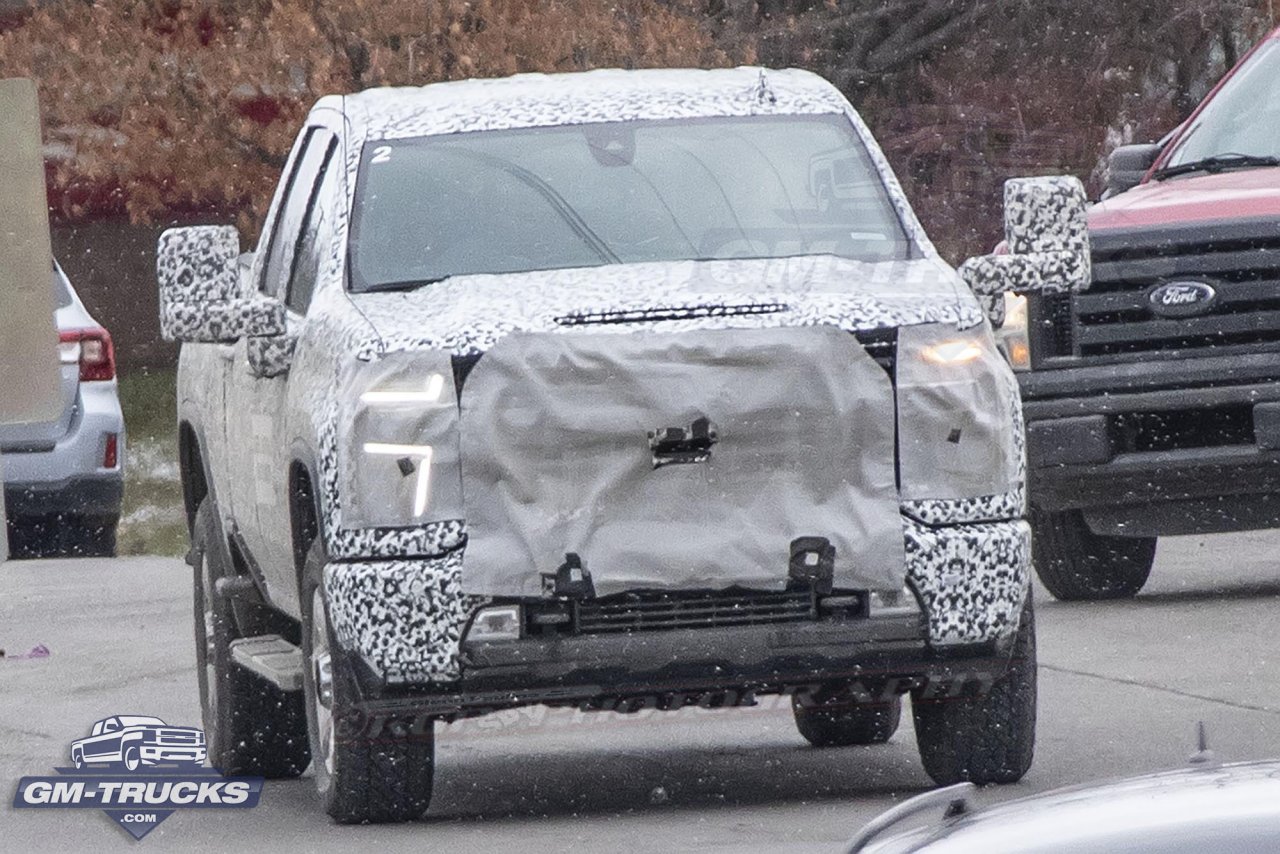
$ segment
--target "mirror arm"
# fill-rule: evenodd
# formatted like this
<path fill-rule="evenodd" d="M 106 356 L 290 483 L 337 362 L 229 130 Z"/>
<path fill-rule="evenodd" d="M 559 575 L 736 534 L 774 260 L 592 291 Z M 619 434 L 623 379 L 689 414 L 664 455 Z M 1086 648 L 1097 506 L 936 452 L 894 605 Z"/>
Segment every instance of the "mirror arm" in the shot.
<path fill-rule="evenodd" d="M 282 310 L 276 301 L 263 297 L 238 298 L 204 302 L 169 301 L 162 295 L 160 310 L 163 336 L 168 340 L 214 343 L 231 343 L 243 337 L 271 336 L 280 334 L 283 328 Z"/>

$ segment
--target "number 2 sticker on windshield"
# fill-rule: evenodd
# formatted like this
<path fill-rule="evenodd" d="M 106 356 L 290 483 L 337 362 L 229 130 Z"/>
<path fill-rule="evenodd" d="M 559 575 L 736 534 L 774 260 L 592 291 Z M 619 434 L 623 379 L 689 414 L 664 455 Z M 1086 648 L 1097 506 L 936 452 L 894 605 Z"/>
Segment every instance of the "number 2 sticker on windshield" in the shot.
<path fill-rule="evenodd" d="M 392 146 L 379 146 L 374 149 L 373 156 L 370 162 L 373 164 L 379 164 L 389 162 L 391 158 Z"/>

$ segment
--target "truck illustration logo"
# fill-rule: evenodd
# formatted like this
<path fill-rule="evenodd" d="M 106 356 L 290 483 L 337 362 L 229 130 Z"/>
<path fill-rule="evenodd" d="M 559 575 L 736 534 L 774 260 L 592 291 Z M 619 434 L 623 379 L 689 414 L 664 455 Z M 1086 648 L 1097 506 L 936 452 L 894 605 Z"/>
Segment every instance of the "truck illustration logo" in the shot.
<path fill-rule="evenodd" d="M 127 715 L 110 717 L 98 721 L 92 726 L 91 734 L 72 743 L 70 752 L 73 765 L 77 770 L 91 764 L 105 764 L 109 767 L 137 771 L 144 766 L 171 764 L 188 767 L 198 767 L 204 764 L 207 753 L 203 731 L 189 727 L 170 726 L 158 717 Z"/>
<path fill-rule="evenodd" d="M 1195 281 L 1174 281 L 1157 285 L 1148 293 L 1148 301 L 1153 313 L 1159 316 L 1173 318 L 1193 316 L 1207 312 L 1216 301 L 1217 291 L 1213 286 L 1205 282 Z"/>
<path fill-rule="evenodd" d="M 94 722 L 89 735 L 74 740 L 69 747 L 70 766 L 55 768 L 56 776 L 22 776 L 12 802 L 14 808 L 57 809 L 99 809 L 137 841 L 179 809 L 201 809 L 254 808 L 259 802 L 264 780 L 261 776 L 224 776 L 220 770 L 204 766 L 208 753 L 204 732 L 199 728 L 170 725 L 156 716 L 114 715 Z"/>

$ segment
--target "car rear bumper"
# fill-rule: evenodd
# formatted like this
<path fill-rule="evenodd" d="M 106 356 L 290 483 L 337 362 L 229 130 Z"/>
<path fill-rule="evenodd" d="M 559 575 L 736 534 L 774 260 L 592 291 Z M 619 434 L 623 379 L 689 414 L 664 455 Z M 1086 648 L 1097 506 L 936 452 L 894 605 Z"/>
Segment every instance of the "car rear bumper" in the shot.
<path fill-rule="evenodd" d="M 5 483 L 4 488 L 5 503 L 9 517 L 15 520 L 64 514 L 68 515 L 108 519 L 120 516 L 123 492 L 123 477 L 118 473 L 101 476 L 74 477 L 61 482 Z"/>
<path fill-rule="evenodd" d="M 64 513 L 106 518 L 119 516 L 122 498 L 125 452 L 125 429 L 114 382 L 81 383 L 78 408 L 67 433 L 50 448 L 12 449 L 0 454 L 7 512 L 12 519 Z M 116 438 L 116 463 L 110 468 L 104 466 L 108 441 L 113 434 Z"/>

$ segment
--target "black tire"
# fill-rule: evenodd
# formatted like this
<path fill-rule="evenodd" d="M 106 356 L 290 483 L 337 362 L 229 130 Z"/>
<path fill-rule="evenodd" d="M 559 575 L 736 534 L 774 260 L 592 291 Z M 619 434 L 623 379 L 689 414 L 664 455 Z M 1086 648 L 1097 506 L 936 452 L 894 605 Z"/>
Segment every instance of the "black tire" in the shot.
<path fill-rule="evenodd" d="M 338 823 L 383 823 L 411 821 L 423 816 L 431 801 L 434 767 L 434 721 L 427 721 L 394 731 L 391 722 L 367 721 L 358 709 L 360 692 L 352 662 L 334 641 L 323 591 L 322 576 L 326 558 L 322 545 L 316 541 L 307 554 L 302 588 L 304 672 L 307 716 L 316 786 L 326 812 Z M 321 703 L 317 688 L 327 669 L 329 684 L 323 692 L 329 702 Z"/>
<path fill-rule="evenodd" d="M 299 691 L 284 691 L 231 661 L 230 642 L 243 636 L 231 601 L 213 592 L 217 579 L 232 574 L 231 559 L 215 512 L 207 500 L 198 507 L 194 528 L 194 615 L 198 681 L 209 765 L 228 775 L 249 775 L 270 778 L 290 778 L 300 776 L 310 761 L 303 694 Z"/>
<path fill-rule="evenodd" d="M 912 708 L 918 747 L 925 770 L 936 783 L 943 786 L 965 781 L 980 785 L 993 783 L 1006 784 L 1019 781 L 1031 766 L 1034 756 L 1036 721 L 1037 669 L 1033 606 L 1029 594 L 1015 640 L 1008 670 L 991 684 L 972 683 L 957 695 L 930 693 L 927 687 L 913 691 Z"/>
<path fill-rule="evenodd" d="M 1157 539 L 1102 536 L 1091 532 L 1081 511 L 1050 513 L 1037 511 L 1032 514 L 1033 538 L 1033 561 L 1039 578 L 1051 595 L 1062 601 L 1087 601 L 1126 598 L 1136 595 L 1147 581 L 1154 561 Z"/>
<path fill-rule="evenodd" d="M 795 723 L 800 734 L 814 747 L 827 747 L 882 744 L 888 741 L 897 730 L 901 719 L 902 699 L 896 696 L 889 701 L 872 703 L 858 702 L 850 696 L 837 694 L 831 695 L 792 695 L 792 706 Z"/>
<path fill-rule="evenodd" d="M 141 761 L 139 748 L 135 746 L 131 746 L 126 748 L 122 758 L 122 766 L 127 770 L 132 772 L 138 770 L 141 766 Z"/>

